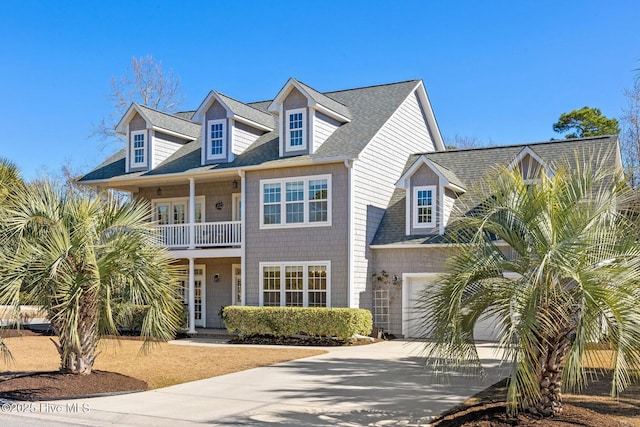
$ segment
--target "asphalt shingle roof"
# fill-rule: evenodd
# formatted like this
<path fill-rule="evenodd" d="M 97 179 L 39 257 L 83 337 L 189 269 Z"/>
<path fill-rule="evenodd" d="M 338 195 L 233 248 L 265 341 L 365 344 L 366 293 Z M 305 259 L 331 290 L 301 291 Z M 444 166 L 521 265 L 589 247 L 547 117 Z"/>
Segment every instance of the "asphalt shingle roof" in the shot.
<path fill-rule="evenodd" d="M 587 160 L 589 155 L 601 155 L 614 153 L 617 148 L 617 136 L 601 136 L 597 137 L 543 142 L 506 146 L 414 154 L 408 160 L 405 167 L 405 173 L 423 155 L 432 162 L 452 172 L 460 181 L 457 185 L 468 189 L 479 183 L 496 167 L 508 166 L 525 147 L 530 147 L 551 169 L 559 161 L 568 162 L 570 167 L 575 167 L 577 162 Z M 372 245 L 399 244 L 422 244 L 439 243 L 445 241 L 445 236 L 437 234 L 431 235 L 406 235 L 406 206 L 404 189 L 395 189 L 373 241 Z M 459 195 L 454 206 L 474 206 L 482 200 L 472 200 L 476 195 L 475 191 Z M 615 156 L 611 155 L 607 158 L 610 168 L 615 166 Z"/>
<path fill-rule="evenodd" d="M 260 110 L 248 104 L 243 103 L 216 91 L 215 90 L 216 95 L 230 108 L 233 113 L 239 116 L 272 129 L 274 129 L 276 125 L 276 120 L 270 113 Z"/>
<path fill-rule="evenodd" d="M 202 166 L 200 152 L 201 146 L 199 125 L 190 123 L 198 128 L 196 139 L 179 148 L 176 152 L 151 171 L 125 173 L 125 149 L 115 154 L 82 178 L 80 181 L 92 181 L 123 177 L 131 178 L 188 172 L 193 173 L 256 165 L 276 164 L 281 165 L 304 159 L 320 160 L 334 158 L 356 158 L 391 116 L 418 85 L 419 79 L 403 82 L 338 91 L 321 94 L 328 99 L 333 99 L 336 104 L 347 106 L 351 121 L 340 126 L 331 135 L 312 155 L 279 158 L 279 137 L 278 120 L 273 120 L 273 131 L 265 133 L 241 154 L 236 157 L 233 162 Z M 245 112 L 251 110 L 270 115 L 268 108 L 271 100 L 242 104 Z M 157 112 L 163 117 L 172 115 Z M 185 121 L 174 116 L 174 120 Z"/>
<path fill-rule="evenodd" d="M 347 106 L 327 94 L 323 94 L 319 92 L 307 85 L 299 81 L 300 80 L 293 79 L 302 87 L 304 88 L 314 101 L 323 106 L 347 118 L 351 119 L 351 114 Z"/>
<path fill-rule="evenodd" d="M 169 130 L 194 138 L 198 138 L 200 134 L 201 126 L 183 117 L 169 114 L 150 108 L 140 104 L 136 104 L 136 105 L 152 124 L 157 127 Z"/>

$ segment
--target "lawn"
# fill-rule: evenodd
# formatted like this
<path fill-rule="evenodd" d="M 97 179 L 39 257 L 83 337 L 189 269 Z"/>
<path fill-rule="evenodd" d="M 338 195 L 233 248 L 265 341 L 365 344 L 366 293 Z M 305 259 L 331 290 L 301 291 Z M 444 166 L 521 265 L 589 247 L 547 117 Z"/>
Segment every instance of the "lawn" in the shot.
<path fill-rule="evenodd" d="M 157 344 L 146 354 L 141 353 L 141 341 L 125 339 L 120 340 L 104 339 L 99 344 L 100 353 L 93 369 L 118 373 L 145 381 L 150 389 L 158 388 L 221 375 L 325 353 L 323 350 L 298 348 L 262 348 L 243 346 L 209 346 L 205 347 L 177 345 L 166 343 Z M 60 365 L 59 355 L 50 338 L 41 336 L 27 336 L 4 339 L 14 358 L 14 362 L 2 364 L 2 376 L 7 377 L 9 373 L 22 372 L 53 371 L 58 370 Z"/>

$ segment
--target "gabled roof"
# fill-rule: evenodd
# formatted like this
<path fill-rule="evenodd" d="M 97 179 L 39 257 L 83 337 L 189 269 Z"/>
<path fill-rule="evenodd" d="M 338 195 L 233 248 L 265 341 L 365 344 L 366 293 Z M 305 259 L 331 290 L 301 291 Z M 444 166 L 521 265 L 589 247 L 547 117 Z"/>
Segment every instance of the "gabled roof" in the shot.
<path fill-rule="evenodd" d="M 309 86 L 291 77 L 276 96 L 267 109 L 271 112 L 279 112 L 277 105 L 282 103 L 290 91 L 294 87 L 306 96 L 311 102 L 307 106 L 319 106 L 324 107 L 330 111 L 324 111 L 334 116 L 334 118 L 344 123 L 351 120 L 351 113 L 346 105 L 326 94 L 322 94 Z"/>
<path fill-rule="evenodd" d="M 252 126 L 269 132 L 275 128 L 275 121 L 272 115 L 236 100 L 219 92 L 212 90 L 207 96 L 193 115 L 191 119 L 196 122 L 201 122 L 204 118 L 204 114 L 214 101 L 218 102 L 228 111 L 228 116 Z"/>
<path fill-rule="evenodd" d="M 451 189 L 457 192 L 465 192 L 465 184 L 461 179 L 457 177 L 455 173 L 449 169 L 441 165 L 434 161 L 427 159 L 425 155 L 422 155 L 406 170 L 397 182 L 397 188 L 408 188 L 410 178 L 423 164 L 430 169 L 440 177 L 441 183 L 443 186 Z"/>
<path fill-rule="evenodd" d="M 201 140 L 197 139 L 184 145 L 151 171 L 125 173 L 124 161 L 125 155 L 124 149 L 104 162 L 82 178 L 80 182 L 95 182 L 131 180 L 148 177 L 156 177 L 167 174 L 195 174 L 242 167 L 252 167 L 260 165 L 267 167 L 285 166 L 299 162 L 324 162 L 334 159 L 355 159 L 380 130 L 399 107 L 422 83 L 418 80 L 402 82 L 330 92 L 324 94 L 349 108 L 353 120 L 338 127 L 331 135 L 313 154 L 283 158 L 279 158 L 279 132 L 277 120 L 273 131 L 265 133 L 241 154 L 235 157 L 233 162 L 201 166 Z M 268 108 L 271 100 L 245 104 L 268 115 Z"/>
<path fill-rule="evenodd" d="M 508 168 L 511 169 L 516 167 L 528 156 L 538 163 L 544 170 L 547 176 L 550 177 L 553 175 L 553 169 L 529 146 L 525 146 L 518 154 L 509 165 Z"/>
<path fill-rule="evenodd" d="M 186 139 L 196 139 L 200 134 L 200 125 L 196 124 L 185 118 L 156 110 L 133 102 L 116 127 L 116 130 L 120 133 L 126 133 L 126 126 L 136 112 L 147 122 L 147 127 L 162 131 L 163 130 L 186 137 Z"/>
<path fill-rule="evenodd" d="M 413 167 L 424 159 L 451 172 L 468 188 L 480 183 L 495 167 L 509 167 L 520 154 L 534 152 L 542 162 L 551 167 L 558 161 L 568 162 L 571 167 L 578 167 L 577 162 L 587 160 L 589 155 L 610 155 L 606 158 L 609 167 L 614 168 L 619 160 L 618 140 L 616 136 L 599 136 L 595 137 L 502 146 L 413 154 L 407 161 L 403 174 L 406 175 Z M 447 238 L 447 230 L 443 236 L 437 234 L 429 235 L 406 235 L 406 190 L 398 187 L 393 195 L 371 245 L 424 245 L 444 242 Z M 469 192 L 458 196 L 454 206 L 475 206 L 483 200 L 473 200 L 477 196 L 475 192 Z M 451 218 L 455 217 L 453 212 Z"/>

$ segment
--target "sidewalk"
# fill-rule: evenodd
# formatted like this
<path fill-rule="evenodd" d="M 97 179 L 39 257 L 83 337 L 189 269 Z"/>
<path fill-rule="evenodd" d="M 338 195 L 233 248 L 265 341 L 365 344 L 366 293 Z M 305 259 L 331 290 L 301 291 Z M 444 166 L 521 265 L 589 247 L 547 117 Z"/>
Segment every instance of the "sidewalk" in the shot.
<path fill-rule="evenodd" d="M 226 426 L 233 425 L 311 426 L 412 425 L 426 425 L 434 417 L 505 376 L 507 371 L 498 369 L 498 361 L 490 344 L 480 345 L 480 353 L 488 375 L 484 381 L 466 377 L 448 377 L 448 384 L 438 384 L 435 377 L 424 367 L 424 360 L 420 355 L 423 343 L 403 341 L 388 341 L 370 345 L 333 348 L 326 354 L 140 393 L 87 399 L 49 402 L 53 409 L 47 412 L 46 402 L 40 411 L 39 401 L 35 413 L 11 414 L 2 418 L 3 425 L 70 425 L 175 426 L 203 424 Z M 181 340 L 180 345 L 222 345 L 195 341 Z"/>

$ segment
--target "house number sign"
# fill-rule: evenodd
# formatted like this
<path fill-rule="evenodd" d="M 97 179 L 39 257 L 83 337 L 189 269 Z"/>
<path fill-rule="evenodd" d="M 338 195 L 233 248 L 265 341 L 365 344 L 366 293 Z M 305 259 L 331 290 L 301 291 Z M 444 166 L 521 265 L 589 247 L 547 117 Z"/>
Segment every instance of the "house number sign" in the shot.
<path fill-rule="evenodd" d="M 215 206 L 217 210 L 221 210 L 223 207 L 223 202 L 221 201 L 217 201 L 215 205 Z"/>

